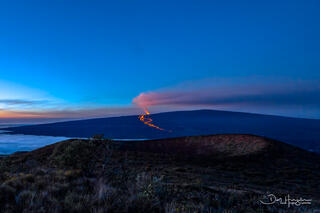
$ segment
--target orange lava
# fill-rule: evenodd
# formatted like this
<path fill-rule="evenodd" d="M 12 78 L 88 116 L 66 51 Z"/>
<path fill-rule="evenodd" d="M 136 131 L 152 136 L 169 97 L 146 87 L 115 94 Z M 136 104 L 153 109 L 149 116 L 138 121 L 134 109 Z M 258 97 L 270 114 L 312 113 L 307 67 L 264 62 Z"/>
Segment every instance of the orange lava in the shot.
<path fill-rule="evenodd" d="M 148 110 L 146 109 L 144 109 L 145 114 L 140 115 L 139 118 L 140 121 L 149 126 L 163 131 L 164 129 L 157 126 L 153 124 L 152 123 L 153 120 L 149 117 L 150 114 Z"/>

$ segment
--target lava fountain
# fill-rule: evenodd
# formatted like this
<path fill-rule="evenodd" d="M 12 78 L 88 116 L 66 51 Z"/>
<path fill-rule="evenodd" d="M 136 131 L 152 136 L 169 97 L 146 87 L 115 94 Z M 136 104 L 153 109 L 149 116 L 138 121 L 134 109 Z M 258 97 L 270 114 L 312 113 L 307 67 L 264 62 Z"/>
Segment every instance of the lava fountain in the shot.
<path fill-rule="evenodd" d="M 139 118 L 140 121 L 149 126 L 163 131 L 164 129 L 157 126 L 153 124 L 152 123 L 153 120 L 152 119 L 150 116 L 150 114 L 148 110 L 146 109 L 148 108 L 144 108 L 144 114 L 140 115 Z"/>

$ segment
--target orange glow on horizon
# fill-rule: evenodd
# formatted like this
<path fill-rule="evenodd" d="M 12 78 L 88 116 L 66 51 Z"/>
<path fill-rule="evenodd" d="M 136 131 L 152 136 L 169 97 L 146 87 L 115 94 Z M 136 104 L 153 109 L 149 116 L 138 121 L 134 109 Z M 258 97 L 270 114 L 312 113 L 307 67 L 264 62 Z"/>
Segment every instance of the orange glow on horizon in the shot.
<path fill-rule="evenodd" d="M 20 118 L 38 118 L 43 116 L 36 115 L 31 113 L 26 112 L 14 111 L 4 110 L 0 110 L 0 118 L 3 119 Z"/>

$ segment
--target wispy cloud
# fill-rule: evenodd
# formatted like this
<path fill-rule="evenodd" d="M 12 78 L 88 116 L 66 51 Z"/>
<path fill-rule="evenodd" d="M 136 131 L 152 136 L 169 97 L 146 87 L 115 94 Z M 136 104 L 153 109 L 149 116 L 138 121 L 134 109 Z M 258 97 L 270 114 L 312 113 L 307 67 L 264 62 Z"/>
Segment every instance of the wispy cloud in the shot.
<path fill-rule="evenodd" d="M 139 113 L 139 109 L 135 107 L 102 107 L 98 108 L 76 108 L 58 109 L 54 110 L 54 109 L 49 110 L 25 111 L 15 112 L 22 115 L 26 115 L 28 113 L 29 117 L 56 118 L 87 118 L 104 117 L 117 116 L 126 115 L 130 115 Z"/>
<path fill-rule="evenodd" d="M 111 107 L 89 108 L 78 108 L 56 109 L 52 109 L 46 110 L 42 109 L 24 110 L 6 110 L 0 109 L 0 123 L 40 123 L 57 121 L 78 119 L 93 118 L 108 117 L 128 115 L 136 115 L 140 113 L 140 109 L 136 107 L 130 107 Z"/>
<path fill-rule="evenodd" d="M 290 114 L 294 116 L 294 108 L 300 115 L 303 110 L 307 116 L 309 110 L 318 110 L 320 115 L 320 85 L 316 82 L 309 82 L 275 83 L 269 84 L 262 82 L 247 83 L 245 84 L 231 84 L 229 83 L 216 85 L 212 83 L 204 86 L 189 86 L 182 89 L 182 87 L 142 93 L 133 99 L 133 103 L 143 108 L 148 107 L 160 106 L 165 107 L 198 107 L 222 109 L 229 110 L 252 111 L 263 113 L 273 113 L 277 114 L 277 110 L 281 115 L 287 109 Z"/>
<path fill-rule="evenodd" d="M 46 101 L 31 100 L 17 99 L 0 99 L 0 103 L 2 104 L 11 105 L 36 105 L 48 102 Z"/>
<path fill-rule="evenodd" d="M 226 105 L 253 105 L 285 106 L 292 105 L 315 106 L 320 106 L 320 90 L 304 90 L 300 88 L 299 89 L 278 91 L 261 91 L 254 93 L 251 91 L 241 91 L 230 93 L 218 93 L 213 89 L 208 88 L 195 91 L 187 91 L 183 92 L 179 91 L 152 92 L 142 93 L 134 99 L 134 103 L 142 107 L 178 105 L 209 105 L 213 106 Z"/>

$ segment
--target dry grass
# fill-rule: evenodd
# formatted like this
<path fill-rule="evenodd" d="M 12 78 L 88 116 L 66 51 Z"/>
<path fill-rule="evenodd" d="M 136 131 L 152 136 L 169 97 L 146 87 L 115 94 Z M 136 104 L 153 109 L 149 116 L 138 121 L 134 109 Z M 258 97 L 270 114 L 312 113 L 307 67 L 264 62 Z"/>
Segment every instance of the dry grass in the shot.
<path fill-rule="evenodd" d="M 240 157 L 236 158 L 231 154 L 222 161 L 206 154 L 201 155 L 197 152 L 198 159 L 174 155 L 170 152 L 146 152 L 150 146 L 141 152 L 140 147 L 116 143 L 106 140 L 97 139 L 87 140 L 72 140 L 53 145 L 21 155 L 14 155 L 0 160 L 1 179 L 0 186 L 0 200 L 1 212 L 7 213 L 12 212 L 91 212 L 95 213 L 110 212 L 226 212 L 295 212 L 304 212 L 319 207 L 319 203 L 314 202 L 313 206 L 306 206 L 288 209 L 284 206 L 263 206 L 258 202 L 267 191 L 282 195 L 289 193 L 293 196 L 297 195 L 319 200 L 319 165 L 310 163 L 319 161 L 300 160 L 298 164 L 281 163 L 284 159 L 289 160 L 291 155 L 282 151 L 281 158 L 275 153 L 261 153 L 279 149 L 265 144 L 266 139 L 260 139 L 254 138 L 256 150 L 261 159 L 245 150 L 243 144 L 248 142 L 248 136 L 243 137 L 240 141 L 234 143 L 235 137 L 223 139 L 229 141 L 227 148 L 221 148 L 222 135 L 219 139 L 203 141 L 205 147 L 217 144 L 218 152 L 229 150 L 228 152 L 246 154 L 244 158 Z M 200 143 L 204 139 L 200 137 L 193 141 L 188 137 L 189 146 Z M 305 155 L 294 149 L 294 155 L 300 157 Z M 173 143 L 173 148 L 179 148 L 183 143 L 178 145 Z M 259 168 L 264 161 L 268 167 Z M 303 179 L 308 174 L 308 180 Z M 157 148 L 162 147 L 155 143 Z M 271 162 L 270 157 L 275 158 Z"/>

